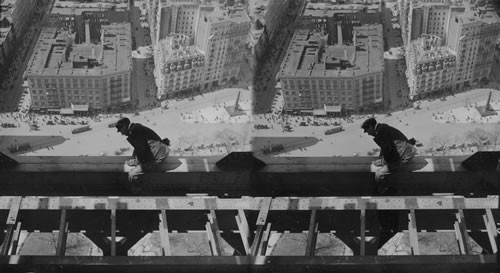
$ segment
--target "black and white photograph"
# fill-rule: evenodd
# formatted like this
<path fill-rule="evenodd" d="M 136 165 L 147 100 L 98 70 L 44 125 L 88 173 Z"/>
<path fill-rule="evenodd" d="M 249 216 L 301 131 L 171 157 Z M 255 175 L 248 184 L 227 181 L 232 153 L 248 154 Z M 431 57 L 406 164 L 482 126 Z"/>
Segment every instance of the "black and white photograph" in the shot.
<path fill-rule="evenodd" d="M 238 272 L 306 273 L 333 272 L 489 273 L 498 271 L 500 217 L 500 0 L 0 0 L 0 273 L 64 273 L 183 272 L 187 273 Z"/>

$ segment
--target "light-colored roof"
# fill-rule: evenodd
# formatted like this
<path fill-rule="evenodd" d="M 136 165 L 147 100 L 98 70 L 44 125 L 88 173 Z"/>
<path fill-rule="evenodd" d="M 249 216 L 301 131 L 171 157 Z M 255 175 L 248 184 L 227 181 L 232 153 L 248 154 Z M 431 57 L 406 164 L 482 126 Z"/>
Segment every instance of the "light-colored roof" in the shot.
<path fill-rule="evenodd" d="M 280 77 L 285 77 L 289 76 L 296 77 L 350 77 L 382 71 L 384 63 L 383 56 L 383 50 L 382 25 L 378 24 L 373 25 L 355 26 L 353 29 L 356 34 L 356 44 L 348 45 L 326 45 L 327 36 L 307 30 L 296 30 L 293 37 L 281 67 Z M 344 68 L 339 64 L 346 64 L 348 61 L 348 65 Z"/>
<path fill-rule="evenodd" d="M 79 1 L 66 1 L 56 0 L 51 11 L 52 14 L 73 15 L 79 15 L 83 12 L 94 11 L 101 11 L 110 9 L 114 8 L 117 11 L 123 11 L 128 9 L 128 0 L 122 0 L 122 3 L 114 3 L 114 1 L 97 1 L 82 3 Z"/>
<path fill-rule="evenodd" d="M 102 29 L 104 41 L 99 44 L 71 44 L 74 39 L 74 34 L 69 33 L 69 31 L 55 28 L 44 28 L 41 33 L 33 54 L 28 65 L 27 75 L 40 75 L 93 76 L 97 76 L 124 71 L 128 71 L 132 69 L 131 45 L 130 36 L 131 31 L 129 22 L 117 24 L 103 25 Z M 98 64 L 96 67 L 90 68 L 74 66 L 77 63 L 85 63 L 90 59 L 96 59 Z"/>
<path fill-rule="evenodd" d="M 452 50 L 445 46 L 429 45 L 425 45 L 423 37 L 411 42 L 411 49 L 415 55 L 415 61 L 418 63 L 422 63 L 437 60 L 444 59 L 450 57 L 456 57 Z"/>

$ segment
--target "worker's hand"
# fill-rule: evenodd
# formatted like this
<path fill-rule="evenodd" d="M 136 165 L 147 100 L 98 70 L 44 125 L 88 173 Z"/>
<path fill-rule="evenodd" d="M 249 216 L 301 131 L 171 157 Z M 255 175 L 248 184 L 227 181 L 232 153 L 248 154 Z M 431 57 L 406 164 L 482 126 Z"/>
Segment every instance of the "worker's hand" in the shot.
<path fill-rule="evenodd" d="M 131 159 L 127 161 L 126 160 L 126 164 L 129 166 L 133 167 L 139 165 L 139 162 L 135 159 Z"/>
<path fill-rule="evenodd" d="M 377 167 L 381 167 L 385 165 L 385 163 L 383 159 L 378 159 L 374 161 L 371 163 Z"/>

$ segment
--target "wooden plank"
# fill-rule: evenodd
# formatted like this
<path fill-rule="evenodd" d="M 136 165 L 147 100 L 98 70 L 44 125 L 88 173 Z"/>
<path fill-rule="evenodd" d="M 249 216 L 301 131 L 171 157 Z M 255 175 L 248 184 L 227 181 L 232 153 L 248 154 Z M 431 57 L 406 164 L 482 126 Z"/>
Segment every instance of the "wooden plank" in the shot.
<path fill-rule="evenodd" d="M 211 229 L 213 233 L 213 235 L 215 246 L 217 250 L 218 255 L 224 255 L 223 245 L 219 227 L 216 215 L 215 210 L 210 210 L 210 219 Z"/>
<path fill-rule="evenodd" d="M 64 256 L 65 254 L 66 245 L 67 237 L 68 224 L 66 218 L 67 213 L 66 209 L 62 209 L 64 210 L 61 210 L 60 221 L 58 236 L 56 250 L 56 256 Z"/>
<path fill-rule="evenodd" d="M 267 197 L 261 201 L 261 203 L 257 220 L 256 225 L 265 225 L 267 219 L 268 213 L 270 209 L 273 198 Z"/>
<path fill-rule="evenodd" d="M 316 238 L 315 227 L 317 227 L 316 218 L 316 214 L 317 210 L 312 210 L 311 213 L 309 228 L 307 238 L 305 255 L 308 256 L 314 256 L 315 248 L 316 241 L 314 240 L 315 236 Z"/>
<path fill-rule="evenodd" d="M 161 209 L 161 213 L 159 215 L 160 220 L 159 222 L 160 240 L 161 238 L 162 255 L 165 256 L 170 256 L 172 255 L 171 250 L 169 238 L 169 232 L 167 222 L 166 211 Z"/>
<path fill-rule="evenodd" d="M 256 223 L 256 232 L 251 247 L 251 255 L 256 256 L 259 254 L 259 247 L 261 244 L 262 237 L 264 230 L 264 226 L 267 220 L 268 213 L 271 206 L 272 200 L 273 199 L 268 197 L 261 200 L 259 212 Z"/>
<path fill-rule="evenodd" d="M 246 255 L 250 254 L 250 247 L 249 242 L 250 236 L 248 223 L 246 217 L 244 210 L 238 210 L 238 214 L 235 217 L 235 218 L 243 245 L 244 246 L 245 254 Z"/>
<path fill-rule="evenodd" d="M 110 214 L 111 222 L 111 256 L 116 256 L 116 210 L 114 209 L 112 209 Z"/>
<path fill-rule="evenodd" d="M 12 245 L 10 253 L 12 255 L 16 255 L 17 253 L 17 249 L 20 236 L 21 232 L 21 222 L 17 222 L 17 226 L 15 232 L 13 236 Z"/>
<path fill-rule="evenodd" d="M 471 255 L 472 253 L 472 248 L 470 244 L 469 234 L 467 232 L 467 226 L 465 222 L 464 211 L 461 209 L 459 209 L 457 215 L 456 213 L 458 228 L 458 230 L 462 239 L 464 250 L 464 254 L 467 255 Z"/>
<path fill-rule="evenodd" d="M 216 245 L 214 235 L 212 228 L 212 226 L 210 222 L 207 222 L 205 226 L 209 242 L 211 251 L 213 256 L 219 256 L 220 254 L 220 252 L 218 252 L 218 248 Z"/>
<path fill-rule="evenodd" d="M 259 255 L 258 254 L 258 247 L 259 247 L 262 236 L 264 230 L 264 226 L 262 225 L 258 225 L 260 226 L 257 226 L 255 234 L 251 247 L 250 251 L 250 255 L 255 256 Z"/>
<path fill-rule="evenodd" d="M 360 212 L 360 254 L 361 256 L 365 256 L 366 248 L 365 231 L 366 227 L 365 217 L 366 215 L 364 207 Z"/>
<path fill-rule="evenodd" d="M 271 235 L 271 223 L 268 223 L 266 229 L 263 234 L 260 245 L 259 244 L 258 250 L 259 248 L 258 253 L 257 255 L 264 256 L 266 255 L 266 252 L 270 235 Z"/>
<path fill-rule="evenodd" d="M 491 209 L 485 209 L 486 213 L 483 216 L 483 220 L 484 220 L 488 235 L 491 246 L 493 253 L 497 253 L 498 251 L 497 241 L 498 233 L 496 229 L 495 221 L 493 217 L 493 215 Z"/>
<path fill-rule="evenodd" d="M 416 221 L 415 210 L 410 210 L 410 213 L 408 214 L 409 220 L 408 226 L 411 251 L 412 255 L 420 255 L 420 254 L 417 229 Z"/>
<path fill-rule="evenodd" d="M 11 245 L 11 242 L 14 230 L 14 227 L 16 223 L 19 210 L 20 210 L 23 197 L 15 197 L 13 198 L 9 198 L 10 207 L 9 208 L 9 213 L 6 222 L 6 230 L 7 228 L 6 234 L 0 250 L 0 255 L 7 255 Z"/>

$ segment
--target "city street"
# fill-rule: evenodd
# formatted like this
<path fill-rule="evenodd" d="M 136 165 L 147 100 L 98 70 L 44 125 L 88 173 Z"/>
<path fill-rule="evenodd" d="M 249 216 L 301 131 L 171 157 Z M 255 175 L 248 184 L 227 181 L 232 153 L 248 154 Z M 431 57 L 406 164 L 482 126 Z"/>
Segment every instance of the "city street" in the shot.
<path fill-rule="evenodd" d="M 251 105 L 251 92 L 243 89 L 225 89 L 197 96 L 192 100 L 172 101 L 167 109 L 157 108 L 139 112 L 139 115 L 122 115 L 129 117 L 131 121 L 140 123 L 153 129 L 162 137 L 168 137 L 171 141 L 172 154 L 183 155 L 201 155 L 226 154 L 226 149 L 221 146 L 197 149 L 197 146 L 223 143 L 228 136 L 234 136 L 238 143 L 232 150 L 252 150 L 249 145 L 251 137 L 250 129 L 254 126 L 249 122 L 231 122 L 231 120 L 221 120 L 217 123 L 211 123 L 193 122 L 188 119 L 183 121 L 183 116 L 218 105 L 234 105 L 239 91 L 241 92 L 240 101 L 243 105 L 248 105 L 245 110 L 250 112 L 249 105 Z M 121 154 L 121 149 L 131 148 L 126 138 L 117 133 L 115 127 L 109 128 L 109 124 L 115 122 L 119 119 L 119 115 L 100 115 L 99 119 L 68 117 L 63 119 L 77 121 L 86 120 L 93 130 L 77 134 L 71 134 L 73 129 L 80 127 L 80 125 L 47 125 L 45 121 L 49 119 L 48 115 L 37 115 L 35 120 L 40 126 L 39 131 L 31 131 L 28 122 L 19 122 L 19 118 L 15 121 L 10 114 L 1 114 L 0 119 L 4 122 L 14 123 L 21 126 L 17 128 L 0 128 L 0 149 L 5 153 L 12 143 L 22 144 L 32 140 L 24 140 L 22 135 L 39 136 L 46 136 L 45 140 L 39 137 L 31 146 L 36 150 L 25 155 L 97 156 L 102 155 L 112 156 Z M 36 148 L 36 143 L 44 146 Z M 49 149 L 47 146 L 57 145 Z M 185 151 L 190 145 L 192 149 Z M 125 153 L 130 155 L 132 151 Z"/>
<path fill-rule="evenodd" d="M 434 121 L 433 115 L 442 112 L 456 111 L 468 104 L 484 105 L 491 89 L 476 89 L 447 97 L 446 102 L 439 99 L 428 101 L 421 101 L 419 111 L 412 108 L 400 111 L 392 112 L 392 116 L 376 115 L 377 121 L 391 125 L 399 129 L 410 138 L 413 137 L 422 143 L 423 147 L 418 148 L 421 153 L 435 145 L 430 139 L 435 136 L 444 137 L 448 140 L 448 145 L 466 143 L 466 133 L 478 127 L 491 132 L 500 126 L 497 122 L 486 123 L 486 119 L 482 119 L 482 122 L 455 123 L 451 122 Z M 273 125 L 273 129 L 261 130 L 256 130 L 253 136 L 261 138 L 292 137 L 301 137 L 305 139 L 302 147 L 307 147 L 299 150 L 299 143 L 294 143 L 295 147 L 281 156 L 351 156 L 355 155 L 366 156 L 369 152 L 378 147 L 368 135 L 364 134 L 361 128 L 362 122 L 369 116 L 353 116 L 351 122 L 343 119 L 325 119 L 331 121 L 340 121 L 345 131 L 330 135 L 325 135 L 324 131 L 335 126 L 298 126 L 303 117 L 288 117 L 285 122 L 291 124 L 293 128 L 291 132 L 284 132 L 278 122 L 273 122 L 270 113 L 265 117 L 261 115 L 254 119 L 255 124 L 268 124 Z M 500 90 L 493 90 L 492 101 L 500 101 Z M 304 138 L 313 137 L 320 141 L 311 147 L 310 141 Z M 500 104 L 495 108 L 499 112 Z M 473 152 L 467 149 L 466 153 Z"/>
<path fill-rule="evenodd" d="M 278 74 L 282 61 L 286 54 L 290 42 L 292 38 L 296 20 L 304 7 L 304 5 L 294 10 L 291 10 L 292 15 L 288 15 L 285 22 L 281 25 L 286 26 L 279 33 L 275 42 L 270 43 L 271 47 L 269 49 L 269 56 L 263 56 L 264 60 L 259 71 L 255 71 L 254 88 L 254 102 L 253 111 L 257 114 L 267 113 L 271 108 L 273 100 L 276 94 L 275 86 L 276 84 L 276 75 Z"/>
<path fill-rule="evenodd" d="M 399 59 L 384 59 L 384 86 L 383 90 L 384 106 L 387 111 L 399 109 L 403 106 L 411 105 L 408 99 L 409 91 L 407 87 L 406 76 L 402 71 L 406 71 L 404 56 Z M 391 20 L 393 17 L 393 13 L 392 9 L 396 8 L 396 2 L 388 2 L 385 7 L 382 8 L 382 18 L 384 34 L 384 50 L 387 51 L 392 48 L 401 47 L 403 43 L 400 29 L 395 29 Z"/>
<path fill-rule="evenodd" d="M 154 68 L 154 60 L 152 55 L 147 57 L 134 57 L 132 62 L 133 66 L 131 96 L 134 108 L 135 109 L 144 109 L 151 108 L 156 103 L 156 90 L 157 90 L 153 72 Z M 131 13 L 132 23 L 132 37 L 135 45 L 134 50 L 151 46 L 151 39 L 149 35 L 149 29 L 143 27 L 140 17 L 141 15 L 141 11 L 138 6 L 142 2 L 137 1 Z"/>
<path fill-rule="evenodd" d="M 35 7 L 33 18 L 33 24 L 27 27 L 28 30 L 25 34 L 20 46 L 15 53 L 16 56 L 10 69 L 12 77 L 9 80 L 5 78 L 5 82 L 0 88 L 0 93 L 1 97 L 0 102 L 0 112 L 11 112 L 16 110 L 20 101 L 23 90 L 22 86 L 24 81 L 23 74 L 26 69 L 41 31 L 41 27 L 48 18 L 48 13 L 54 3 L 54 0 L 49 1 L 40 1 L 43 5 L 41 9 Z"/>

